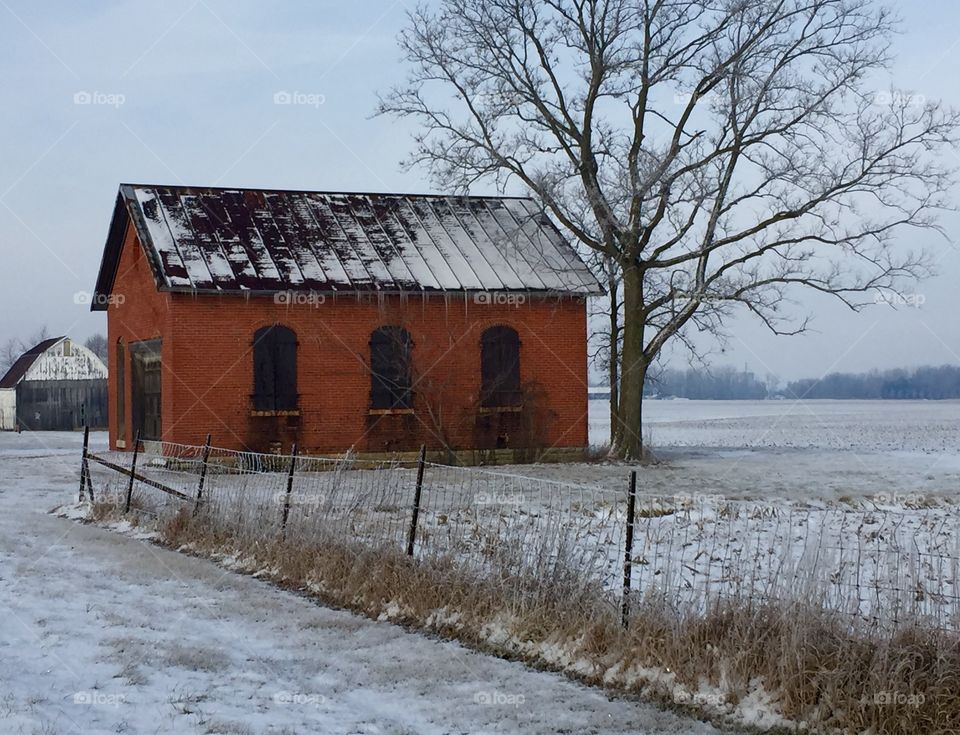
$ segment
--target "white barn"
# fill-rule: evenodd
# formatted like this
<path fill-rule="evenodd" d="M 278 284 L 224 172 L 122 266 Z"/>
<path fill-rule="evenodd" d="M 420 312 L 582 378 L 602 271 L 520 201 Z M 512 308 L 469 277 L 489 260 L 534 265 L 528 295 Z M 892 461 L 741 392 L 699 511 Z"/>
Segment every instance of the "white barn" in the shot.
<path fill-rule="evenodd" d="M 0 430 L 15 430 L 18 426 L 30 430 L 69 430 L 88 425 L 92 428 L 105 427 L 107 422 L 106 387 L 107 368 L 94 352 L 64 336 L 45 340 L 21 355 L 0 380 Z"/>

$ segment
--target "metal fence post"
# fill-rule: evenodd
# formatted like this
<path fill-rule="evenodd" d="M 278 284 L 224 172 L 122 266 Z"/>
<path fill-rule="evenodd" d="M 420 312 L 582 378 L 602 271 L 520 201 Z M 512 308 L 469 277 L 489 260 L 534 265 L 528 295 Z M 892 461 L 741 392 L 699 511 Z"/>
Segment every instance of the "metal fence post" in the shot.
<path fill-rule="evenodd" d="M 136 434 L 130 474 L 126 496 L 124 513 L 129 513 L 131 505 L 132 493 L 133 488 L 140 442 L 140 431 L 139 428 Z"/>
<path fill-rule="evenodd" d="M 86 472 L 86 481 L 88 494 L 91 504 L 95 502 L 94 493 L 92 482 L 92 478 L 90 470 L 89 455 L 86 464 L 87 465 Z"/>
<path fill-rule="evenodd" d="M 199 512 L 205 480 L 211 445 L 211 434 L 207 433 L 202 458 L 202 463 L 193 515 L 195 516 Z"/>
<path fill-rule="evenodd" d="M 623 575 L 622 602 L 622 627 L 628 627 L 628 623 L 630 611 L 630 600 L 632 577 L 632 555 L 634 534 L 636 489 L 636 470 L 630 473 L 630 479 L 627 510 L 627 517 Z"/>
<path fill-rule="evenodd" d="M 411 522 L 408 537 L 406 553 L 409 557 L 414 555 L 415 540 L 421 500 L 425 463 L 426 445 L 421 445 L 419 457 L 415 491 Z"/>
<path fill-rule="evenodd" d="M 293 443 L 291 461 L 287 480 L 287 484 L 282 522 L 282 538 L 285 539 L 285 535 L 289 514 L 292 490 L 298 451 L 297 443 Z"/>
<path fill-rule="evenodd" d="M 88 454 L 89 432 L 89 426 L 84 426 L 84 432 L 82 452 L 81 470 L 79 488 L 79 502 L 83 502 L 85 482 L 88 472 L 89 472 L 87 454 Z"/>

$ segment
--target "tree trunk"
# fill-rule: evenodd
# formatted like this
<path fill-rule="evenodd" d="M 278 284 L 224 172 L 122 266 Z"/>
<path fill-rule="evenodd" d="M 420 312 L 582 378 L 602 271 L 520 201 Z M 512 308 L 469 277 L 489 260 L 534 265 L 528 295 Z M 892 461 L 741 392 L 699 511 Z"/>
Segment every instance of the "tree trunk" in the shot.
<path fill-rule="evenodd" d="M 610 390 L 609 403 L 609 412 L 611 432 L 610 438 L 612 445 L 615 445 L 616 429 L 619 423 L 619 381 L 620 351 L 619 347 L 620 333 L 619 313 L 620 285 L 616 270 L 616 264 L 611 258 L 607 264 L 608 293 L 610 297 L 609 326 L 609 348 L 608 365 L 609 369 L 608 382 Z"/>
<path fill-rule="evenodd" d="M 635 460 L 643 457 L 642 423 L 642 393 L 649 364 L 644 351 L 644 326 L 641 314 L 643 299 L 642 273 L 634 265 L 624 269 L 623 286 L 623 296 L 624 310 L 620 376 L 620 400 L 617 418 L 614 449 L 621 458 Z"/>

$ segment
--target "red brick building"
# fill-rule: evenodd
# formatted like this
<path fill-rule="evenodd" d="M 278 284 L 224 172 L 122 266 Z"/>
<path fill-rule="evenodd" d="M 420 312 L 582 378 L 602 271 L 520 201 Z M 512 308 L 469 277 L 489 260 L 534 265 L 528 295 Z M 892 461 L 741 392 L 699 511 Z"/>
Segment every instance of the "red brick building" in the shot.
<path fill-rule="evenodd" d="M 586 296 L 601 289 L 580 258 L 547 217 L 529 199 L 353 194 L 121 185 L 91 307 L 108 315 L 110 447 L 129 448 L 138 430 L 143 438 L 199 445 L 210 432 L 216 446 L 253 450 L 288 449 L 293 442 L 308 453 L 413 451 L 421 445 L 489 460 L 494 449 L 502 459 L 523 459 L 549 448 L 554 454 L 576 452 L 587 445 L 587 359 Z"/>

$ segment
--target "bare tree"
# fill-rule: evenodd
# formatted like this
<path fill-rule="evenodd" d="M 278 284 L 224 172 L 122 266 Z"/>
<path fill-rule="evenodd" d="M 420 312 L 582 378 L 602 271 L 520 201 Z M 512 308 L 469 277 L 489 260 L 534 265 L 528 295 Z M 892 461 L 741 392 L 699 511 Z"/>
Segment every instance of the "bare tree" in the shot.
<path fill-rule="evenodd" d="M 24 351 L 21 341 L 17 338 L 11 337 L 4 342 L 0 348 L 0 376 L 6 373 Z"/>
<path fill-rule="evenodd" d="M 0 376 L 8 371 L 9 369 L 23 353 L 50 337 L 48 326 L 44 325 L 33 332 L 31 336 L 25 339 L 18 337 L 9 337 L 0 347 Z"/>
<path fill-rule="evenodd" d="M 923 249 L 907 252 L 893 238 L 901 228 L 937 228 L 936 211 L 945 205 L 951 173 L 939 149 L 954 142 L 958 115 L 907 93 L 874 91 L 888 61 L 894 23 L 888 11 L 870 0 L 440 0 L 438 5 L 415 10 L 399 40 L 411 67 L 409 80 L 381 98 L 379 111 L 422 123 L 409 165 L 424 164 L 439 183 L 465 190 L 477 181 L 520 182 L 583 245 L 615 265 L 622 287 L 622 346 L 619 357 L 620 394 L 614 424 L 614 445 L 624 457 L 641 456 L 641 398 L 646 372 L 667 342 L 703 330 L 717 333 L 735 306 L 749 311 L 779 335 L 805 330 L 808 318 L 783 313 L 796 286 L 831 294 L 855 310 L 867 303 L 871 290 L 903 288 L 905 280 L 928 275 L 931 263 Z"/>
<path fill-rule="evenodd" d="M 106 364 L 107 358 L 107 341 L 105 336 L 100 333 L 92 335 L 85 341 L 84 346 L 92 352 L 102 361 Z"/>
<path fill-rule="evenodd" d="M 36 330 L 27 339 L 27 341 L 22 343 L 25 350 L 33 348 L 42 342 L 50 338 L 51 336 L 48 326 L 44 324 Z"/>
<path fill-rule="evenodd" d="M 610 391 L 609 399 L 611 427 L 618 410 L 619 402 L 619 386 L 620 352 L 622 344 L 622 305 L 620 271 L 616 262 L 611 258 L 595 252 L 593 257 L 589 258 L 588 262 L 594 272 L 599 274 L 606 289 L 606 295 L 591 300 L 588 316 L 602 319 L 603 328 L 593 329 L 590 337 L 594 345 L 589 358 L 594 364 L 605 367 Z"/>

